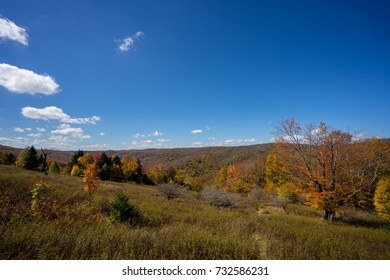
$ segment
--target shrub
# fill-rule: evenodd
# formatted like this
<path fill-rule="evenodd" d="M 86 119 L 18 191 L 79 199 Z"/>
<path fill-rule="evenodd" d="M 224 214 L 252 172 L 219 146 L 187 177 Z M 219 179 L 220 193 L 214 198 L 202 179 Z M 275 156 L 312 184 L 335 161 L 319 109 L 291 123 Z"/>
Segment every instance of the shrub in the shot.
<path fill-rule="evenodd" d="M 184 190 L 182 186 L 178 184 L 173 184 L 164 183 L 156 185 L 156 189 L 162 194 L 169 200 L 180 197 L 183 191 Z"/>
<path fill-rule="evenodd" d="M 49 186 L 45 182 L 41 181 L 41 182 L 35 184 L 35 188 L 31 192 L 31 209 L 36 216 L 47 219 L 53 219 L 57 217 L 60 206 L 57 200 L 51 200 L 47 197 L 49 190 Z"/>
<path fill-rule="evenodd" d="M 265 195 L 262 189 L 258 188 L 254 188 L 253 190 L 252 188 L 249 194 L 249 196 L 255 200 L 259 200 L 265 197 Z"/>
<path fill-rule="evenodd" d="M 31 205 L 31 209 L 34 213 L 38 213 L 42 205 L 42 201 L 43 201 L 46 195 L 49 188 L 44 182 L 40 182 L 35 184 L 35 188 L 31 191 L 32 196 Z"/>
<path fill-rule="evenodd" d="M 50 164 L 49 168 L 49 172 L 52 173 L 58 174 L 60 173 L 60 169 L 56 161 L 54 161 Z"/>
<path fill-rule="evenodd" d="M 204 187 L 200 193 L 200 195 L 201 199 L 209 203 L 210 205 L 215 206 L 221 208 L 231 208 L 235 207 L 235 195 L 214 187 Z"/>
<path fill-rule="evenodd" d="M 115 196 L 113 201 L 111 205 L 112 208 L 109 215 L 109 220 L 113 221 L 117 220 L 123 223 L 128 222 L 133 222 L 137 221 L 140 215 L 138 210 L 135 205 L 134 205 L 129 202 L 129 198 L 123 191 L 119 191 Z"/>
<path fill-rule="evenodd" d="M 278 194 L 279 199 L 284 201 L 287 203 L 295 203 L 298 201 L 298 197 L 296 192 L 293 190 L 297 188 L 296 187 L 294 184 L 290 183 L 285 183 L 276 189 Z"/>

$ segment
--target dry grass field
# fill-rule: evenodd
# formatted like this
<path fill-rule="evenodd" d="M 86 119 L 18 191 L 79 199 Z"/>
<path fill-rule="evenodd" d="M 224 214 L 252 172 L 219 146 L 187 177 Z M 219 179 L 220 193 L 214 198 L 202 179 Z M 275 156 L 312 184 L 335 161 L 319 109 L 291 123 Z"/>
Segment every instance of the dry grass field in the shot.
<path fill-rule="evenodd" d="M 390 259 L 390 233 L 383 228 L 375 216 L 360 212 L 346 212 L 332 223 L 321 221 L 318 212 L 306 206 L 294 204 L 283 207 L 272 199 L 267 197 L 239 197 L 236 202 L 236 207 L 230 210 L 218 209 L 201 200 L 198 193 L 187 190 L 178 198 L 168 200 L 152 186 L 108 182 L 101 182 L 90 200 L 88 194 L 83 191 L 82 179 L 66 175 L 47 175 L 10 166 L 0 166 L 0 259 L 165 259 L 276 259 L 280 260 L 327 259 Z M 121 223 L 109 219 L 113 198 L 122 189 L 139 211 L 141 217 L 135 222 Z M 38 182 L 43 182 L 49 188 L 41 200 L 39 209 L 32 210 L 32 191 Z"/>

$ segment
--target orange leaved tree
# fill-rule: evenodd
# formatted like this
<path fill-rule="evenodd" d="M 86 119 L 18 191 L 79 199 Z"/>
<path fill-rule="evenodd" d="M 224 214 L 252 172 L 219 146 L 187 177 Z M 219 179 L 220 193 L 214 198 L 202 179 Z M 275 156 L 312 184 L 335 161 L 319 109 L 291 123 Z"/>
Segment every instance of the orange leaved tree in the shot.
<path fill-rule="evenodd" d="M 98 183 L 97 181 L 99 178 L 99 172 L 95 164 L 93 163 L 89 164 L 88 163 L 83 173 L 84 190 L 89 193 L 90 200 L 92 200 L 92 194 L 95 190 L 96 191 Z"/>
<path fill-rule="evenodd" d="M 323 218 L 331 220 L 335 212 L 339 210 L 344 206 L 350 204 L 356 206 L 367 206 L 375 189 L 375 185 L 381 174 L 389 165 L 389 143 L 376 138 L 366 139 L 359 139 L 349 133 L 334 129 L 322 122 L 318 125 L 310 125 L 303 127 L 293 119 L 280 122 L 276 129 L 275 138 L 276 144 L 272 152 L 282 164 L 275 165 L 275 173 L 280 175 L 286 180 L 294 184 L 299 192 L 306 198 L 308 204 L 315 208 L 323 210 Z"/>

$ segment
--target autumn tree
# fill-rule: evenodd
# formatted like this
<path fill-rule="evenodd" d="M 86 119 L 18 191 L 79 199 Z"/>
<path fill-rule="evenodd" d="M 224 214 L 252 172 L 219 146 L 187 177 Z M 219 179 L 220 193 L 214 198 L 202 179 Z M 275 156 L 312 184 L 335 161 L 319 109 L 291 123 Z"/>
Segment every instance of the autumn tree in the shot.
<path fill-rule="evenodd" d="M 76 164 L 74 165 L 73 166 L 70 173 L 71 176 L 81 176 L 83 171 L 83 170 Z"/>
<path fill-rule="evenodd" d="M 153 168 L 150 173 L 150 177 L 153 181 L 155 184 L 159 184 L 166 183 L 167 181 L 166 175 L 162 164 L 159 164 Z"/>
<path fill-rule="evenodd" d="M 279 199 L 286 203 L 289 202 L 296 202 L 298 195 L 297 196 L 296 186 L 285 177 L 285 174 L 284 174 L 278 170 L 284 170 L 285 166 L 275 154 L 272 153 L 267 156 L 266 160 L 265 175 L 265 192 L 272 193 L 276 192 Z"/>
<path fill-rule="evenodd" d="M 140 161 L 138 158 L 134 158 L 130 159 L 128 156 L 124 156 L 122 160 L 122 167 L 124 178 L 125 180 L 138 183 L 145 183 L 146 181 L 146 177 L 147 177 L 144 171 Z"/>
<path fill-rule="evenodd" d="M 85 190 L 89 195 L 91 201 L 92 199 L 92 193 L 97 190 L 99 176 L 99 172 L 96 166 L 96 164 L 92 163 L 94 164 L 88 164 L 83 172 L 84 191 Z"/>
<path fill-rule="evenodd" d="M 386 176 L 380 180 L 379 181 L 376 188 L 374 198 L 374 205 L 377 212 L 379 216 L 385 220 L 390 220 L 390 176 Z"/>
<path fill-rule="evenodd" d="M 83 171 L 87 166 L 89 164 L 95 163 L 94 162 L 94 158 L 92 154 L 91 153 L 87 153 L 77 159 L 77 164 Z"/>
<path fill-rule="evenodd" d="M 313 207 L 323 210 L 323 218 L 331 220 L 335 212 L 347 205 L 364 206 L 372 194 L 376 183 L 383 170 L 389 163 L 389 144 L 379 139 L 358 139 L 349 133 L 334 129 L 322 122 L 318 125 L 310 125 L 303 127 L 293 119 L 282 121 L 276 129 L 275 135 L 277 142 L 272 152 L 283 164 L 275 167 L 275 171 L 297 187 L 300 192 L 307 199 L 307 203 Z"/>
<path fill-rule="evenodd" d="M 217 171 L 214 180 L 214 185 L 218 188 L 224 189 L 226 185 L 227 177 L 227 167 L 226 165 L 222 165 Z"/>
<path fill-rule="evenodd" d="M 234 192 L 246 195 L 254 188 L 262 187 L 264 185 L 263 178 L 264 174 L 257 162 L 251 163 L 237 162 L 239 163 L 234 163 L 227 166 L 222 166 L 216 173 L 214 180 L 214 185 L 226 191 Z"/>
<path fill-rule="evenodd" d="M 7 165 L 14 165 L 16 161 L 16 157 L 12 154 L 14 153 L 0 152 L 0 164 Z"/>

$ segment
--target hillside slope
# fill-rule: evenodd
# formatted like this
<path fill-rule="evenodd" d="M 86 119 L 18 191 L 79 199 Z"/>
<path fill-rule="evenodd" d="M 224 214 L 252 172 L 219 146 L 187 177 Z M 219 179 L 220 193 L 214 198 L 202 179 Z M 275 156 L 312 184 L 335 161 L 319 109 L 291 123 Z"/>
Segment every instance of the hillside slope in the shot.
<path fill-rule="evenodd" d="M 205 164 L 213 171 L 217 170 L 220 166 L 235 162 L 253 162 L 259 160 L 263 160 L 274 144 L 259 144 L 255 145 L 230 147 L 214 147 L 192 148 L 155 149 L 137 150 L 123 150 L 115 151 L 113 150 L 105 151 L 109 156 L 116 154 L 120 157 L 127 155 L 132 158 L 133 157 L 139 158 L 143 166 L 148 170 L 161 163 L 165 167 L 185 168 L 186 164 L 195 165 L 201 165 Z M 69 161 L 74 151 L 45 150 L 48 154 L 47 160 L 56 161 L 62 165 Z M 11 152 L 17 156 L 22 149 L 0 145 L 0 151 L 9 153 Z M 91 154 L 99 154 L 104 151 L 92 151 Z M 36 147 L 39 153 L 40 153 L 39 147 Z"/>

